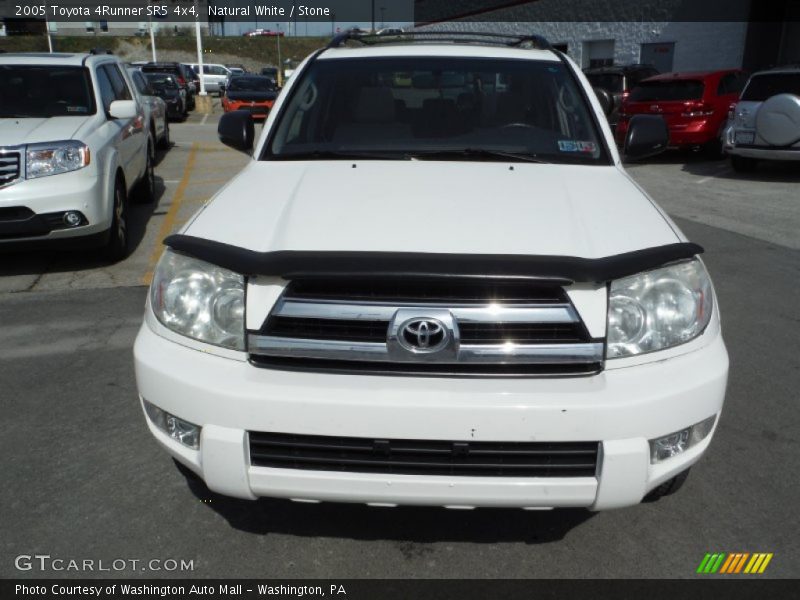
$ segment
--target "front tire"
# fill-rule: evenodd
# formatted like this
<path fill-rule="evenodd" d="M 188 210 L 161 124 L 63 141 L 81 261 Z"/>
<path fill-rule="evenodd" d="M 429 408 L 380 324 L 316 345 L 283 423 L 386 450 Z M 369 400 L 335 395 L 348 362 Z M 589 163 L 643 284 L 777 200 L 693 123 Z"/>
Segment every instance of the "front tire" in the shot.
<path fill-rule="evenodd" d="M 657 501 L 664 497 L 676 493 L 684 484 L 689 474 L 690 468 L 683 471 L 671 479 L 663 483 L 652 490 L 647 494 L 642 501 L 648 503 Z"/>
<path fill-rule="evenodd" d="M 134 200 L 138 203 L 144 204 L 152 203 L 155 199 L 154 151 L 151 139 L 147 146 L 147 155 L 145 172 L 139 182 L 138 182 L 134 191 Z"/>
<path fill-rule="evenodd" d="M 117 178 L 114 191 L 113 213 L 109 239 L 103 250 L 103 253 L 106 259 L 113 263 L 119 262 L 128 256 L 129 249 L 128 227 L 127 218 L 128 214 L 127 207 L 127 200 L 125 187 L 121 178 Z"/>
<path fill-rule="evenodd" d="M 168 150 L 170 147 L 170 138 L 169 121 L 165 116 L 164 131 L 163 136 L 159 142 L 158 147 L 163 150 Z"/>

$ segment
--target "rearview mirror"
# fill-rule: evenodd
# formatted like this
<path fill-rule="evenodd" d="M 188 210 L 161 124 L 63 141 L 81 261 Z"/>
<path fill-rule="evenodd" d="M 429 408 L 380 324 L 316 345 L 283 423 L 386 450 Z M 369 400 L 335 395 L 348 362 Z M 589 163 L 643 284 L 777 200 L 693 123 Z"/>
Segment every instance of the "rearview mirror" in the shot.
<path fill-rule="evenodd" d="M 625 139 L 623 152 L 627 160 L 638 160 L 650 157 L 665 151 L 669 142 L 669 132 L 667 124 L 663 117 L 656 115 L 635 115 L 629 121 L 627 134 Z"/>
<path fill-rule="evenodd" d="M 250 111 L 237 110 L 223 114 L 218 125 L 218 135 L 221 142 L 226 145 L 242 152 L 250 152 L 253 147 L 255 130 L 254 123 Z"/>
<path fill-rule="evenodd" d="M 137 109 L 135 101 L 131 100 L 117 100 L 110 103 L 109 114 L 113 119 L 127 119 L 134 118 L 137 114 Z"/>

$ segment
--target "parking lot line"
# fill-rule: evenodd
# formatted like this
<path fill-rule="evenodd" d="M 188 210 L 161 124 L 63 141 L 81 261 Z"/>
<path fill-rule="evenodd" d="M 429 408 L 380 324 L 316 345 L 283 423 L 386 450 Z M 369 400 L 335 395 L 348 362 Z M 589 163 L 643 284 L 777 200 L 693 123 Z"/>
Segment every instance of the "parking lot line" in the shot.
<path fill-rule="evenodd" d="M 184 171 L 175 193 L 170 207 L 165 216 L 158 233 L 156 245 L 155 245 L 148 264 L 148 269 L 142 279 L 143 285 L 148 285 L 151 283 L 155 266 L 163 250 L 161 243 L 165 237 L 170 234 L 174 226 L 177 214 L 185 195 L 186 190 L 189 185 L 191 174 L 195 165 L 197 153 L 200 146 L 198 142 L 194 142 L 191 146 Z"/>

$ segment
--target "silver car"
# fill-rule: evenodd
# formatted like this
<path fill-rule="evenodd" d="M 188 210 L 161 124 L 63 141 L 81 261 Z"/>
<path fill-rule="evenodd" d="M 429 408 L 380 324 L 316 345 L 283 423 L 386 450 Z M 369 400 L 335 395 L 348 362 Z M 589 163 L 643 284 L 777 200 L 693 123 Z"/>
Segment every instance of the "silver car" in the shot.
<path fill-rule="evenodd" d="M 224 87 L 227 80 L 231 74 L 230 70 L 222 64 L 208 64 L 204 63 L 202 77 L 206 92 L 211 93 L 220 93 Z M 199 64 L 190 64 L 190 66 L 195 73 L 199 75 Z"/>
<path fill-rule="evenodd" d="M 166 149 L 170 148 L 170 135 L 166 104 L 163 99 L 153 94 L 152 89 L 141 71 L 136 68 L 128 68 L 127 70 L 133 82 L 138 99 L 144 109 L 146 120 L 149 125 L 152 139 L 159 148 Z"/>
<path fill-rule="evenodd" d="M 723 135 L 724 149 L 731 157 L 733 169 L 739 172 L 749 172 L 755 169 L 759 160 L 800 161 L 800 67 L 782 67 L 753 74 L 742 92 L 739 102 L 734 107 L 727 127 Z"/>

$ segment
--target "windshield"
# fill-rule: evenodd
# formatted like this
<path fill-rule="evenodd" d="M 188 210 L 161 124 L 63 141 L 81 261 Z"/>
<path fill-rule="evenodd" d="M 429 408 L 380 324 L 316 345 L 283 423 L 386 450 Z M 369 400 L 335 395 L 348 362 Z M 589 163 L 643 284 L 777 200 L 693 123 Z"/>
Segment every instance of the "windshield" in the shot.
<path fill-rule="evenodd" d="M 658 80 L 656 81 L 641 82 L 637 87 L 632 90 L 629 99 L 632 102 L 661 101 L 680 101 L 697 100 L 702 98 L 704 91 L 704 82 L 697 80 Z"/>
<path fill-rule="evenodd" d="M 611 93 L 618 93 L 623 91 L 623 78 L 622 74 L 616 73 L 590 73 L 585 75 L 593 87 L 597 87 L 605 90 Z"/>
<path fill-rule="evenodd" d="M 333 154 L 383 158 L 451 158 L 454 153 L 462 153 L 467 160 L 491 160 L 490 151 L 509 159 L 511 154 L 552 162 L 577 162 L 589 164 L 609 164 L 586 102 L 567 67 L 561 62 L 450 57 L 406 57 L 402 58 L 316 60 L 303 74 L 277 123 L 264 158 L 291 159 L 330 158 Z"/>
<path fill-rule="evenodd" d="M 229 82 L 228 91 L 253 91 L 257 92 L 273 90 L 272 80 L 266 77 L 233 77 Z"/>
<path fill-rule="evenodd" d="M 776 73 L 759 75 L 753 76 L 741 96 L 741 100 L 746 101 L 764 101 L 775 95 L 786 93 L 792 94 L 800 96 L 800 72 L 796 73 Z"/>
<path fill-rule="evenodd" d="M 9 65 L 0 65 L 0 117 L 33 118 L 43 118 L 59 116 L 82 116 L 96 113 L 92 87 L 88 71 L 80 67 Z"/>
<path fill-rule="evenodd" d="M 165 73 L 144 73 L 151 87 L 157 90 L 177 90 L 179 87 L 175 79 L 172 75 Z"/>

